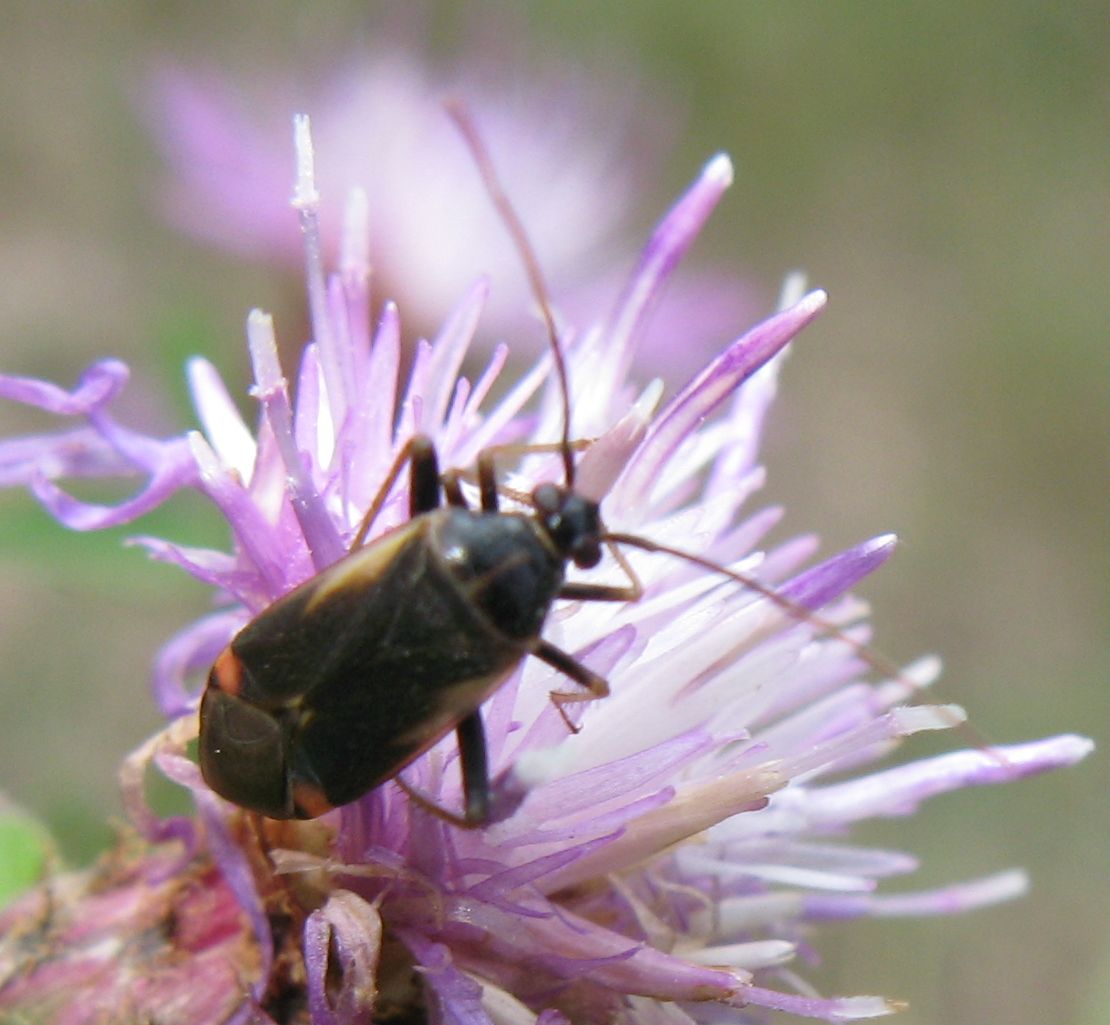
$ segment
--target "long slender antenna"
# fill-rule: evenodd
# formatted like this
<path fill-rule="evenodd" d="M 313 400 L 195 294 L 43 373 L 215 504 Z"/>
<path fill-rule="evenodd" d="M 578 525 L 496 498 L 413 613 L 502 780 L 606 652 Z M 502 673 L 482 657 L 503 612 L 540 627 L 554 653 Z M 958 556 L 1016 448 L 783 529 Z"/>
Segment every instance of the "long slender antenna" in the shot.
<path fill-rule="evenodd" d="M 560 387 L 564 410 L 561 451 L 567 488 L 574 487 L 575 469 L 571 446 L 570 403 L 568 375 L 548 292 L 536 255 L 523 224 L 500 183 L 496 170 L 469 111 L 461 100 L 450 99 L 445 102 L 447 112 L 457 126 L 473 157 L 489 196 L 510 235 L 523 263 L 533 295 L 539 307 L 547 329 Z"/>
<path fill-rule="evenodd" d="M 894 662 L 866 644 L 854 638 L 838 625 L 814 612 L 803 604 L 748 575 L 739 573 L 705 557 L 633 534 L 606 531 L 602 536 L 603 541 L 634 547 L 644 551 L 669 555 L 717 573 L 764 597 L 799 622 L 808 623 L 822 633 L 850 647 L 854 654 L 872 669 L 903 686 L 912 694 L 920 688 Z M 1005 760 L 981 734 L 967 722 L 953 720 L 952 726 L 967 736 L 978 748 L 992 753 L 1001 761 Z"/>

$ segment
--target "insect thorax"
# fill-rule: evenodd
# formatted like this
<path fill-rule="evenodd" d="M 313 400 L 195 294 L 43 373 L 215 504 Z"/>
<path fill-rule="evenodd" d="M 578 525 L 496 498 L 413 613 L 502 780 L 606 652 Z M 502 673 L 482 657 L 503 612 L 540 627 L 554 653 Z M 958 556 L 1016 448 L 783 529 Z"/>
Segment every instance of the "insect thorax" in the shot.
<path fill-rule="evenodd" d="M 563 581 L 564 562 L 533 517 L 523 514 L 492 514 L 459 509 L 445 509 L 436 514 L 436 522 L 431 531 L 432 544 L 476 609 L 480 610 L 493 629 L 512 640 L 525 641 L 538 636 L 549 609 Z"/>

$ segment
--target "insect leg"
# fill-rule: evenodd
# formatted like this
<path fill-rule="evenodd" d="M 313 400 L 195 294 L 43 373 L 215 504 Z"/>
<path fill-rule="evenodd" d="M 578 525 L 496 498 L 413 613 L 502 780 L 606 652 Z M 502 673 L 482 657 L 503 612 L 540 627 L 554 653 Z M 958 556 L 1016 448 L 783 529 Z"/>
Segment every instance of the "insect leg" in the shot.
<path fill-rule="evenodd" d="M 399 452 L 362 520 L 350 546 L 351 552 L 362 546 L 370 529 L 381 510 L 406 464 L 412 463 L 410 490 L 410 515 L 438 508 L 438 475 L 436 453 L 431 439 L 422 433 L 412 436 Z"/>
<path fill-rule="evenodd" d="M 414 804 L 430 814 L 457 827 L 468 829 L 478 828 L 488 823 L 490 816 L 490 785 L 484 727 L 479 710 L 475 710 L 464 718 L 456 727 L 464 794 L 464 814 L 460 816 L 441 807 L 432 800 L 415 789 L 399 775 L 393 779 Z"/>
<path fill-rule="evenodd" d="M 460 508 L 465 508 L 469 507 L 461 488 L 461 476 L 459 471 L 453 469 L 445 472 L 442 479 L 442 484 L 445 496 L 449 505 Z"/>
<path fill-rule="evenodd" d="M 478 468 L 476 476 L 482 499 L 482 509 L 488 512 L 498 512 L 497 495 L 505 495 L 509 498 L 526 505 L 531 497 L 526 493 L 497 483 L 496 461 L 507 456 L 535 455 L 544 452 L 563 452 L 563 444 L 556 442 L 542 442 L 538 444 L 520 444 L 492 445 L 478 453 Z M 580 452 L 594 443 L 592 439 L 578 438 L 568 444 L 573 452 Z M 454 472 L 464 480 L 472 481 L 476 478 L 473 471 L 459 470 Z"/>
<path fill-rule="evenodd" d="M 480 711 L 476 710 L 463 718 L 456 728 L 464 795 L 464 816 L 462 820 L 430 802 L 419 801 L 423 807 L 450 822 L 470 828 L 483 825 L 488 821 L 490 808 L 490 788 L 487 751 L 483 722 Z M 412 450 L 410 513 L 414 516 L 438 507 L 441 484 L 435 450 L 430 441 L 422 439 L 428 443 Z M 441 482 L 449 505 L 466 507 L 458 471 L 445 472 Z"/>
<path fill-rule="evenodd" d="M 483 449 L 479 454 L 477 462 L 479 490 L 482 510 L 486 512 L 497 512 L 499 508 L 499 499 L 495 465 L 496 448 Z"/>
<path fill-rule="evenodd" d="M 626 602 L 638 600 L 642 593 L 642 588 L 638 586 L 622 585 L 610 585 L 570 582 L 562 585 L 558 593 L 558 598 L 576 600 Z"/>
<path fill-rule="evenodd" d="M 409 442 L 411 464 L 410 475 L 410 518 L 434 510 L 440 506 L 440 485 L 437 455 L 431 439 L 424 435 L 416 435 Z"/>
<path fill-rule="evenodd" d="M 487 752 L 483 722 L 479 711 L 475 710 L 461 721 L 456 728 L 456 733 L 460 758 L 464 793 L 465 821 L 470 825 L 481 825 L 488 821 L 489 815 L 490 793 Z"/>
<path fill-rule="evenodd" d="M 589 693 L 552 691 L 550 695 L 551 700 L 570 731 L 577 734 L 579 728 L 571 722 L 563 706 L 567 704 L 597 699 L 607 696 L 610 692 L 608 681 L 603 677 L 587 667 L 559 648 L 541 639 L 533 654 L 562 673 L 573 681 L 586 689 Z"/>
<path fill-rule="evenodd" d="M 616 602 L 637 601 L 643 596 L 643 585 L 626 557 L 617 545 L 610 543 L 607 547 L 629 580 L 628 585 L 610 585 L 574 582 L 564 583 L 557 594 L 559 598 L 576 600 L 597 601 L 612 601 Z"/>

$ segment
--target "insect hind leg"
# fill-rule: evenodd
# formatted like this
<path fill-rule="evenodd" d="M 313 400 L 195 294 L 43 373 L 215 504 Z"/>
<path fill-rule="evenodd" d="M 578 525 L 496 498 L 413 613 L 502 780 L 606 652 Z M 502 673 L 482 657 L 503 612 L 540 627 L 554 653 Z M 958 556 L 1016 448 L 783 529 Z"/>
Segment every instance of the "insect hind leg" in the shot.
<path fill-rule="evenodd" d="M 475 710 L 459 722 L 456 731 L 463 785 L 464 812 L 461 816 L 443 807 L 411 786 L 399 775 L 393 779 L 415 805 L 437 818 L 462 829 L 475 829 L 489 824 L 491 819 L 491 788 L 488 766 L 488 756 L 483 722 L 479 710 Z"/>
<path fill-rule="evenodd" d="M 465 820 L 468 824 L 479 825 L 486 823 L 490 816 L 490 787 L 487 749 L 483 722 L 480 711 L 476 710 L 461 721 L 456 728 L 456 733 L 461 765 L 464 796 Z"/>

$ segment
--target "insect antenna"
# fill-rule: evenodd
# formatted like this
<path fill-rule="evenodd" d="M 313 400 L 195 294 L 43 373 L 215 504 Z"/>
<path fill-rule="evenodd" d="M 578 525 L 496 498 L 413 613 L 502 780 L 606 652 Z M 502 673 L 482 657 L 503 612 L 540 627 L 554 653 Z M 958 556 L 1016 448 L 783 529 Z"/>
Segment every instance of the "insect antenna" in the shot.
<path fill-rule="evenodd" d="M 899 665 L 876 649 L 852 636 L 839 625 L 813 611 L 808 606 L 750 575 L 733 570 L 711 559 L 642 536 L 616 531 L 606 531 L 601 537 L 602 542 L 636 548 L 645 552 L 669 555 L 718 574 L 764 597 L 798 622 L 809 624 L 822 634 L 848 646 L 858 658 L 873 670 L 898 684 L 910 694 L 918 692 L 921 688 Z M 951 715 L 951 725 L 960 731 L 977 747 L 993 754 L 998 760 L 1005 762 L 1004 756 L 998 752 L 986 737 L 964 720 Z"/>
<path fill-rule="evenodd" d="M 796 620 L 807 623 L 851 647 L 854 653 L 875 670 L 894 679 L 903 679 L 902 671 L 890 660 L 849 635 L 838 625 L 822 617 L 804 604 L 791 598 L 782 592 L 750 575 L 733 570 L 713 560 L 638 535 L 607 531 L 601 538 L 605 541 L 636 548 L 643 551 L 669 555 L 721 575 L 764 597 Z"/>
<path fill-rule="evenodd" d="M 571 412 L 568 374 L 548 291 L 536 254 L 521 220 L 501 184 L 494 165 L 469 111 L 463 102 L 452 98 L 445 103 L 447 112 L 456 125 L 471 153 L 490 199 L 506 227 L 522 261 L 533 296 L 539 308 L 547 330 L 563 403 L 563 419 L 560 449 L 567 489 L 574 489 L 575 467 L 571 443 Z"/>

